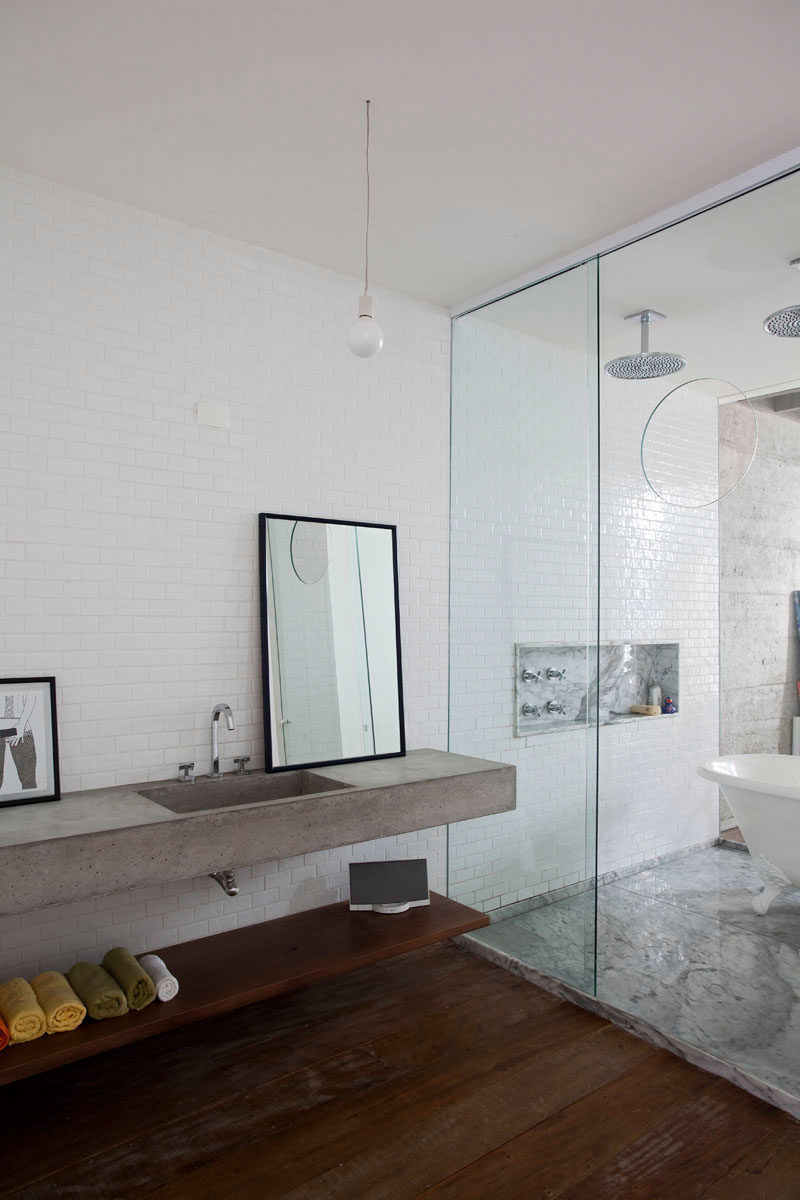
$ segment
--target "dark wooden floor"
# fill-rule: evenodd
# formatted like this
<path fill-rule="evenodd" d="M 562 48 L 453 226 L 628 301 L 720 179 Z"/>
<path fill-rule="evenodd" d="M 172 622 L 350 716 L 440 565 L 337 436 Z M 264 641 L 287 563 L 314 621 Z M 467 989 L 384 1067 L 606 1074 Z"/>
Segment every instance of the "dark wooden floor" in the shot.
<path fill-rule="evenodd" d="M 391 960 L 349 976 L 8 1086 L 0 1091 L 0 1196 L 42 1200 L 152 1198 L 333 1200 L 439 1198 L 603 1200 L 703 1197 L 709 1200 L 797 1200 L 800 1195 L 800 1126 L 767 1104 L 460 950 L 446 944 Z"/>

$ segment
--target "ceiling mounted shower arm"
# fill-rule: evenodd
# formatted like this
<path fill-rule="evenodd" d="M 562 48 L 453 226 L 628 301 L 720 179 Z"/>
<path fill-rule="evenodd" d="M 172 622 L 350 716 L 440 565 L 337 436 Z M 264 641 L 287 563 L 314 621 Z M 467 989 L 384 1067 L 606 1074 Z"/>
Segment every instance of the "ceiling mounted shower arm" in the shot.
<path fill-rule="evenodd" d="M 653 322 L 666 319 L 666 315 L 655 310 L 649 309 L 636 312 L 625 317 L 625 321 L 638 321 L 640 325 L 640 354 L 643 355 L 649 353 L 650 331 L 650 326 Z"/>

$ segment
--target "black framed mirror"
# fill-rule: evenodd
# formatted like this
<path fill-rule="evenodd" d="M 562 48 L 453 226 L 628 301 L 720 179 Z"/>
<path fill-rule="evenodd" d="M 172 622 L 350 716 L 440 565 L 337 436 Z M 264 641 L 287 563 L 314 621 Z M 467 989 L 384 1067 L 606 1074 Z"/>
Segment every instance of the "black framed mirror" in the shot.
<path fill-rule="evenodd" d="M 398 589 L 396 526 L 261 512 L 259 526 L 262 667 L 266 769 L 272 772 L 405 755 L 405 742 Z"/>

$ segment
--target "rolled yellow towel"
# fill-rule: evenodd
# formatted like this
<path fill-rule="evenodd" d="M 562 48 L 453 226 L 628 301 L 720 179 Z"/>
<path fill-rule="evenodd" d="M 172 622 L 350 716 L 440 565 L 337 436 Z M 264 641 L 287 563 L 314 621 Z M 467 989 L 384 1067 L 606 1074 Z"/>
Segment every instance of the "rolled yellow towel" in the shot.
<path fill-rule="evenodd" d="M 71 1031 L 80 1025 L 86 1016 L 86 1008 L 76 994 L 63 974 L 55 971 L 48 971 L 38 975 L 31 980 L 31 986 L 45 1015 L 47 1034 Z"/>
<path fill-rule="evenodd" d="M 33 1040 L 43 1035 L 46 1030 L 46 1020 L 45 1015 L 30 984 L 20 976 L 7 981 L 0 985 L 0 1015 L 9 1031 L 11 1045 Z"/>

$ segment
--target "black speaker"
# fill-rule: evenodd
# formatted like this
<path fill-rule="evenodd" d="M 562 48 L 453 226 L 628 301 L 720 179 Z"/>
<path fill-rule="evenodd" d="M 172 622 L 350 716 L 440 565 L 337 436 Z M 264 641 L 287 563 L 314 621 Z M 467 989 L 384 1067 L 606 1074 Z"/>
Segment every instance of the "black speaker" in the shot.
<path fill-rule="evenodd" d="M 349 868 L 350 882 L 350 910 L 355 911 L 374 911 L 382 913 L 400 913 L 414 907 L 430 904 L 426 859 L 399 860 L 351 863 Z"/>

